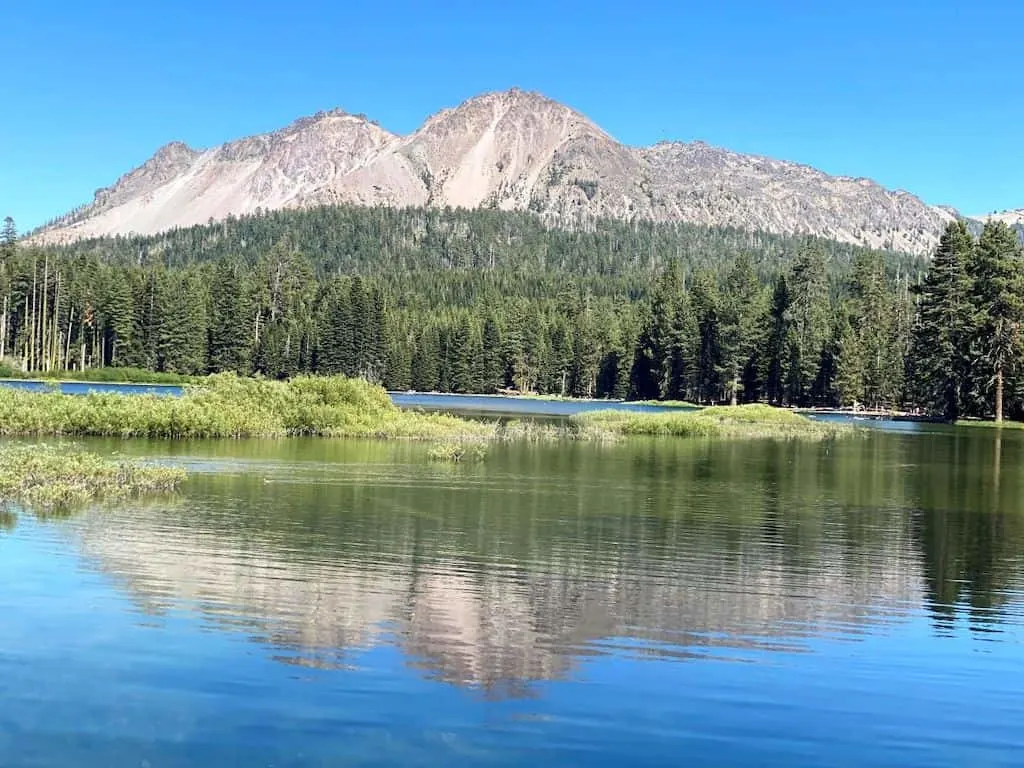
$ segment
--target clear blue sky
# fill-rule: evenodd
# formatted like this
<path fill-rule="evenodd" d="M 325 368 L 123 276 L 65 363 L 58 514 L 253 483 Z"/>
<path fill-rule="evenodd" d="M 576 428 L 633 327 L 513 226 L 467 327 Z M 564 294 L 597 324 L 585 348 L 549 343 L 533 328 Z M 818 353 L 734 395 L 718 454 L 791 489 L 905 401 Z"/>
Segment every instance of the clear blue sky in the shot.
<path fill-rule="evenodd" d="M 318 0 L 150 3 L 133 0 L 36 0 L 6 3 L 0 28 L 2 114 L 0 118 L 0 216 L 12 214 L 23 231 L 82 202 L 172 139 L 200 147 L 282 126 L 299 116 L 335 106 L 374 117 L 390 130 L 408 133 L 432 112 L 484 91 L 518 86 L 542 92 L 581 110 L 626 144 L 699 139 L 730 148 L 809 163 L 829 172 L 868 177 L 971 214 L 1024 206 L 1024 101 L 1020 94 L 1024 65 L 1024 0 L 962 0 L 719 0 L 661 2 L 430 0 Z"/>

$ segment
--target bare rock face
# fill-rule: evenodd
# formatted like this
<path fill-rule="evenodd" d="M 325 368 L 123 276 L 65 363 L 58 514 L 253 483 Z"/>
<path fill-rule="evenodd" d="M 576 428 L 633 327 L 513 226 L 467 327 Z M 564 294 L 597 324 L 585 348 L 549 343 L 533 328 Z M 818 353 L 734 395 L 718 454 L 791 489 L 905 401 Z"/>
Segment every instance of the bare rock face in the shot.
<path fill-rule="evenodd" d="M 644 149 L 622 145 L 580 113 L 538 94 L 515 90 L 483 95 L 431 116 L 415 133 L 400 138 L 365 118 L 336 110 L 301 119 L 283 129 L 199 152 L 177 141 L 162 148 L 149 161 L 99 192 L 92 203 L 65 216 L 35 235 L 36 242 L 61 242 L 95 236 L 132 233 L 147 234 L 265 210 L 336 203 L 396 206 L 442 206 L 534 211 L 554 225 L 573 227 L 596 217 L 692 222 L 782 233 L 815 234 L 845 242 L 917 252 L 933 248 L 943 227 L 957 215 L 952 209 L 928 205 L 909 193 L 888 191 L 870 180 L 831 176 L 807 166 L 734 152 L 700 143 L 664 142 Z"/>

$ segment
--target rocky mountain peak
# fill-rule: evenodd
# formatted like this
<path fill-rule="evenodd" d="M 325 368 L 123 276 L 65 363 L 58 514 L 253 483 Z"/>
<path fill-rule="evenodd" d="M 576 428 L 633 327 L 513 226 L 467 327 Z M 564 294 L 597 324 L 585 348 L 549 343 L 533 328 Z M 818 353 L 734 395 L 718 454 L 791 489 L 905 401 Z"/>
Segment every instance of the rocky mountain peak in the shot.
<path fill-rule="evenodd" d="M 376 205 L 479 207 L 535 211 L 556 226 L 580 226 L 596 216 L 723 225 L 782 233 L 810 233 L 851 243 L 917 252 L 930 251 L 946 223 L 958 215 L 953 209 L 930 206 L 908 192 L 887 190 L 868 179 L 833 176 L 805 165 L 735 152 L 700 141 L 662 141 L 646 149 L 624 146 L 581 113 L 540 93 L 514 88 L 486 93 L 430 116 L 418 130 L 407 136 L 394 135 L 366 117 L 335 108 L 304 117 L 276 131 L 235 140 L 202 152 L 177 141 L 162 147 L 150 160 L 98 193 L 94 202 L 38 234 L 36 240 L 49 241 L 134 232 L 145 234 L 264 209 L 336 203 Z M 1024 221 L 1024 212 L 1006 212 L 1015 221 Z"/>

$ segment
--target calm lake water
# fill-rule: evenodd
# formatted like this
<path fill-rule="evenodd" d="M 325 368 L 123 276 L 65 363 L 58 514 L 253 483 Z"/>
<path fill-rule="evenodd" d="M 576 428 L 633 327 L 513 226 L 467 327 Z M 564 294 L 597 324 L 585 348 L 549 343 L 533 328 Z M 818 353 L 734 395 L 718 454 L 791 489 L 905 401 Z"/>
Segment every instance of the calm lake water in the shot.
<path fill-rule="evenodd" d="M 177 499 L 88 510 L 68 519 L 42 519 L 13 510 L 0 518 L 0 766 L 321 766 L 354 765 L 1020 766 L 1024 747 L 1024 447 L 1020 434 L 948 429 L 912 434 L 877 432 L 831 444 L 655 440 L 613 445 L 499 446 L 482 465 L 431 464 L 419 444 L 313 440 L 189 443 L 91 441 L 91 448 L 186 463 L 193 475 Z"/>

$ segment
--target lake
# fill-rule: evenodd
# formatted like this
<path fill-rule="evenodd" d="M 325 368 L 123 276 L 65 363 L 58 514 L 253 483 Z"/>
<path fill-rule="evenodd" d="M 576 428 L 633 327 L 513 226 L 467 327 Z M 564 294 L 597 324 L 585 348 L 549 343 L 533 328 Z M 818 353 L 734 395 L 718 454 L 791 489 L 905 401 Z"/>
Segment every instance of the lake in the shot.
<path fill-rule="evenodd" d="M 96 450 L 185 463 L 192 475 L 179 497 L 87 510 L 66 519 L 41 519 L 14 509 L 0 515 L 0 763 L 4 766 L 333 766 L 337 765 L 780 766 L 1018 766 L 1024 745 L 1024 442 L 1020 433 L 946 428 L 913 434 L 879 431 L 833 443 L 640 439 L 617 445 L 497 446 L 481 465 L 432 464 L 419 444 L 323 440 L 212 442 L 84 441 Z"/>

